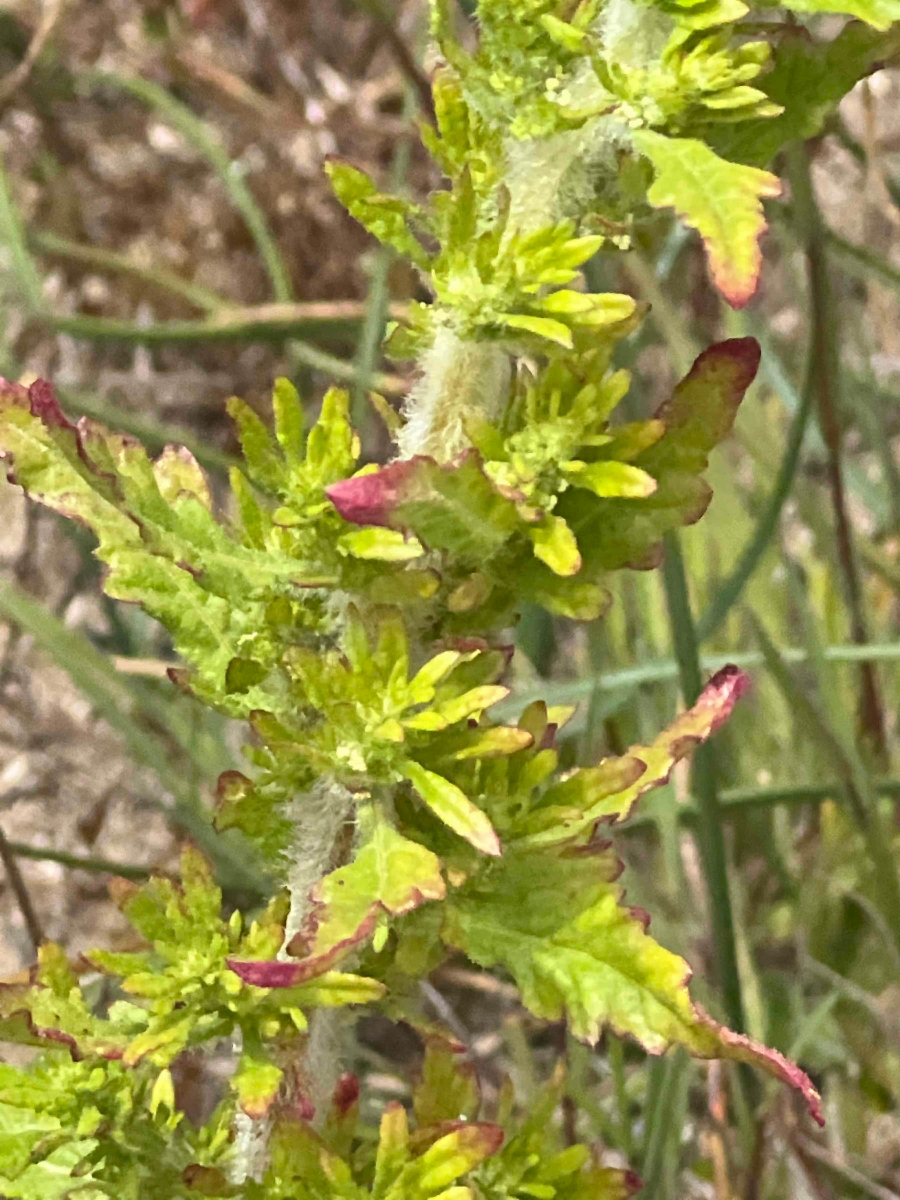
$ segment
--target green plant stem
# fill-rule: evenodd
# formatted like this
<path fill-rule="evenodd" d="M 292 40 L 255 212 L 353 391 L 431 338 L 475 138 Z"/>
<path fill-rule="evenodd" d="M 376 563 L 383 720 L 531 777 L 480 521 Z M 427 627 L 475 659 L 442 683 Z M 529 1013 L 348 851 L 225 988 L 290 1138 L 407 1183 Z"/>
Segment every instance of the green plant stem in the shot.
<path fill-rule="evenodd" d="M 49 231 L 34 231 L 27 232 L 27 241 L 34 250 L 52 257 L 74 262 L 105 273 L 127 275 L 161 290 L 178 296 L 203 312 L 211 313 L 228 306 L 228 299 L 160 267 L 143 267 L 134 262 L 126 255 L 101 247 L 76 242 Z"/>
<path fill-rule="evenodd" d="M 88 340 L 122 342 L 138 345 L 246 340 L 250 339 L 279 341 L 290 340 L 295 360 L 311 368 L 324 372 L 343 382 L 353 382 L 360 376 L 357 366 L 305 342 L 292 340 L 301 329 L 315 329 L 321 336 L 332 323 L 332 316 L 319 318 L 287 306 L 289 311 L 278 311 L 279 305 L 271 308 L 224 310 L 211 319 L 191 321 L 165 321 L 143 326 L 131 321 L 82 315 L 68 316 L 43 314 L 43 319 L 57 332 Z M 369 377 L 370 384 L 382 392 L 397 394 L 406 391 L 406 382 L 395 376 L 376 372 Z"/>
<path fill-rule="evenodd" d="M 791 426 L 785 451 L 773 488 L 764 509 L 758 519 L 752 536 L 744 548 L 732 572 L 722 585 L 697 623 L 697 638 L 701 642 L 711 637 L 721 625 L 742 593 L 749 580 L 758 566 L 776 531 L 782 510 L 791 490 L 799 464 L 815 393 L 808 382 Z"/>
<path fill-rule="evenodd" d="M 148 80 L 105 71 L 91 70 L 81 74 L 79 81 L 88 88 L 108 87 L 127 92 L 155 111 L 201 155 L 209 162 L 219 177 L 231 201 L 241 214 L 263 261 L 271 283 L 274 298 L 282 303 L 293 300 L 293 289 L 287 267 L 265 217 L 247 185 L 240 167 L 232 160 L 210 128 L 189 109 L 164 88 Z"/>
<path fill-rule="evenodd" d="M 53 316 L 52 323 L 55 330 L 88 340 L 128 342 L 142 344 L 241 340 L 249 337 L 275 341 L 301 334 L 311 334 L 325 339 L 344 338 L 359 325 L 363 317 L 362 306 L 355 302 L 327 301 L 293 304 L 269 304 L 249 307 L 225 306 L 203 319 L 176 319 L 143 325 L 132 320 L 81 314 Z"/>
<path fill-rule="evenodd" d="M 515 690 L 510 699 L 495 707 L 494 714 L 503 719 L 517 715 L 523 707 L 534 700 L 544 699 L 548 704 L 571 703 L 589 699 L 596 690 L 608 692 L 621 691 L 639 686 L 672 682 L 679 678 L 679 668 L 676 659 L 660 659 L 598 675 L 589 675 L 573 681 L 545 682 L 541 685 Z M 836 645 L 824 647 L 823 656 L 829 663 L 900 662 L 900 641 L 864 645 Z M 700 656 L 700 668 L 705 673 L 713 673 L 729 663 L 746 670 L 766 665 L 761 652 L 741 651 L 740 652 L 709 654 Z M 779 649 L 782 659 L 789 664 L 805 663 L 809 657 L 808 651 L 800 646 Z"/>
<path fill-rule="evenodd" d="M 651 1081 L 652 1102 L 647 1115 L 647 1131 L 644 1154 L 641 1169 L 644 1186 L 641 1193 L 648 1200 L 658 1197 L 665 1166 L 666 1152 L 673 1125 L 673 1110 L 681 1079 L 690 1066 L 690 1059 L 684 1050 L 680 1048 L 664 1059 L 653 1062 L 650 1069 L 652 1074 Z"/>
<path fill-rule="evenodd" d="M 840 366 L 838 334 L 825 245 L 824 227 L 814 193 L 808 147 L 796 141 L 788 149 L 788 164 L 795 206 L 797 233 L 805 252 L 810 302 L 811 331 L 810 342 L 810 387 L 815 391 L 820 426 L 827 448 L 827 471 L 834 515 L 837 552 L 850 618 L 851 639 L 858 645 L 865 644 L 868 638 L 862 592 L 846 501 L 842 461 L 842 435 L 838 413 L 839 401 L 838 381 Z M 882 706 L 875 671 L 869 662 L 860 665 L 860 729 L 882 759 L 886 753 L 886 739 Z"/>
<path fill-rule="evenodd" d="M 18 282 L 22 297 L 30 314 L 35 315 L 43 312 L 45 306 L 41 277 L 28 250 L 24 229 L 13 197 L 8 177 L 0 153 L 0 242 L 4 242 L 11 257 L 12 268 Z"/>
<path fill-rule="evenodd" d="M 708 891 L 716 969 L 729 1024 L 737 1032 L 745 1032 L 745 1017 L 737 953 L 733 912 L 728 876 L 727 855 L 718 796 L 714 750 L 708 743 L 698 748 L 694 756 L 692 772 L 693 790 L 699 806 L 698 841 L 704 877 Z M 666 536 L 663 575 L 681 690 L 685 704 L 689 706 L 697 701 L 703 686 L 697 636 L 692 616 L 683 559 L 678 535 L 670 534 Z"/>
<path fill-rule="evenodd" d="M 153 872 L 151 868 L 142 867 L 94 856 L 83 856 L 48 847 L 41 847 L 18 841 L 9 840 L 6 844 L 15 857 L 38 861 L 49 861 L 74 870 L 81 870 L 92 873 L 108 874 L 132 880 L 139 881 L 149 878 Z"/>
<path fill-rule="evenodd" d="M 748 616 L 754 627 L 755 635 L 765 657 L 768 668 L 795 717 L 818 743 L 822 754 L 829 761 L 841 782 L 850 808 L 863 835 L 871 865 L 877 903 L 895 941 L 900 947 L 900 882 L 893 856 L 890 833 L 880 813 L 877 799 L 865 767 L 852 738 L 844 738 L 839 728 L 834 728 L 815 700 L 811 699 L 797 682 L 757 616 L 751 611 Z"/>

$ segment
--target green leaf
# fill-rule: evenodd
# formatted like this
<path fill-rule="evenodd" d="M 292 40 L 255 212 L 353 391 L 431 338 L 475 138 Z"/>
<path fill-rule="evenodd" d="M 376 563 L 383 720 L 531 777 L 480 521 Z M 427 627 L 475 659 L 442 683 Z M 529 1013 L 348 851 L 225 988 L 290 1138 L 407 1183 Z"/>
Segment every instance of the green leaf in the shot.
<path fill-rule="evenodd" d="M 103 1193 L 89 1185 L 95 1181 L 94 1169 L 84 1173 L 81 1168 L 86 1158 L 99 1144 L 96 1140 L 90 1138 L 68 1142 L 26 1169 L 13 1181 L 0 1179 L 0 1188 L 6 1200 L 58 1200 L 83 1191 L 87 1200 L 98 1200 Z"/>
<path fill-rule="evenodd" d="M 533 545 L 536 557 L 546 564 L 556 574 L 562 576 L 570 576 L 578 573 L 582 562 L 576 537 L 563 518 L 551 515 L 526 530 Z"/>
<path fill-rule="evenodd" d="M 16 1177 L 28 1166 L 33 1148 L 45 1136 L 60 1129 L 62 1124 L 56 1117 L 43 1113 L 31 1111 L 28 1107 L 0 1103 L 0 1175 L 10 1178 Z"/>
<path fill-rule="evenodd" d="M 326 170 L 336 195 L 347 210 L 369 232 L 384 244 L 393 248 L 424 270 L 428 270 L 430 263 L 429 255 L 410 228 L 410 221 L 421 215 L 415 206 L 401 199 L 380 193 L 372 180 L 364 173 L 346 163 L 331 159 L 326 165 Z"/>
<path fill-rule="evenodd" d="M 656 481 L 645 471 L 628 463 L 613 461 L 604 461 L 584 465 L 584 470 L 573 470 L 567 473 L 573 486 L 586 488 L 601 497 L 644 498 L 653 494 L 657 486 Z"/>
<path fill-rule="evenodd" d="M 785 7 L 793 11 L 807 13 L 839 13 L 855 17 L 882 31 L 889 29 L 892 23 L 900 20 L 900 0 L 786 0 Z"/>
<path fill-rule="evenodd" d="M 439 860 L 430 850 L 404 837 L 376 810 L 366 806 L 357 816 L 363 842 L 350 863 L 327 875 L 317 884 L 312 894 L 313 906 L 307 924 L 291 945 L 291 954 L 308 959 L 327 958 L 329 963 L 336 961 L 337 957 L 371 936 L 381 913 L 397 916 L 409 912 L 426 901 L 443 899 L 445 891 Z"/>
<path fill-rule="evenodd" d="M 501 853 L 500 842 L 487 816 L 454 784 L 442 776 L 423 767 L 415 761 L 407 760 L 401 767 L 402 773 L 411 783 L 422 800 L 442 822 L 485 854 L 497 856 Z"/>
<path fill-rule="evenodd" d="M 484 1123 L 473 1123 L 439 1138 L 417 1159 L 408 1165 L 387 1195 L 400 1197 L 406 1195 L 425 1197 L 435 1196 L 497 1151 L 503 1143 L 503 1131 L 497 1126 Z"/>
<path fill-rule="evenodd" d="M 651 1053 L 660 1054 L 673 1044 L 685 1045 L 696 1056 L 734 1058 L 755 1064 L 802 1091 L 814 1115 L 820 1116 L 817 1094 L 807 1078 L 779 1055 L 726 1033 L 692 1003 L 686 986 L 691 974 L 685 962 L 655 942 L 646 931 L 647 915 L 622 906 L 621 891 L 613 881 L 620 872 L 615 855 L 603 850 L 578 858 L 511 851 L 448 898 L 443 937 L 485 969 L 502 966 L 512 974 L 531 1013 L 546 1020 L 566 1019 L 574 1036 L 595 1043 L 605 1026 L 635 1038 Z"/>
<path fill-rule="evenodd" d="M 262 1055 L 259 1047 L 255 1045 L 245 1045 L 230 1085 L 236 1093 L 240 1107 L 252 1119 L 261 1119 L 269 1111 L 277 1096 L 284 1074 L 282 1070 L 266 1057 Z"/>
<path fill-rule="evenodd" d="M 340 551 L 359 559 L 392 562 L 408 561 L 422 556 L 425 552 L 417 538 L 406 535 L 400 531 L 381 527 L 371 526 L 343 534 L 337 543 Z"/>
<path fill-rule="evenodd" d="M 711 450 L 730 432 L 739 404 L 756 373 L 760 355 L 758 344 L 752 339 L 731 339 L 713 346 L 698 357 L 691 370 L 655 415 L 665 429 L 664 435 L 636 456 L 631 464 L 657 481 L 653 494 L 637 500 L 599 498 L 582 488 L 571 488 L 559 499 L 557 510 L 575 531 L 584 563 L 582 574 L 593 580 L 604 571 L 630 566 L 644 568 L 658 564 L 663 533 L 700 519 L 712 495 L 702 476 Z"/>
<path fill-rule="evenodd" d="M 421 1079 L 413 1094 L 413 1105 L 419 1128 L 439 1124 L 444 1121 L 471 1120 L 477 1116 L 481 1100 L 477 1077 L 473 1064 L 465 1059 L 445 1041 L 434 1037 L 427 1039 Z"/>
<path fill-rule="evenodd" d="M 172 632 L 177 652 L 196 668 L 195 691 L 235 716 L 259 706 L 259 697 L 227 687 L 228 666 L 252 643 L 264 657 L 272 652 L 260 634 L 266 627 L 267 604 L 272 598 L 292 595 L 297 586 L 327 582 L 330 577 L 310 570 L 301 553 L 285 552 L 283 534 L 277 529 L 265 550 L 236 540 L 210 513 L 208 489 L 198 466 L 186 451 L 167 450 L 154 464 L 136 441 L 83 419 L 76 428 L 63 416 L 51 387 L 40 379 L 27 390 L 17 385 L 0 385 L 0 452 L 12 459 L 16 479 L 36 500 L 89 526 L 98 538 L 97 556 L 108 568 L 104 586 L 110 597 L 140 603 Z M 260 421 L 248 410 L 241 409 L 242 435 L 256 474 L 267 486 L 284 488 L 286 499 L 293 495 L 284 463 Z M 324 503 L 325 478 L 315 498 Z"/>
<path fill-rule="evenodd" d="M 713 281 L 731 305 L 741 307 L 747 303 L 755 291 L 762 260 L 759 240 L 766 227 L 761 199 L 779 195 L 781 188 L 778 179 L 766 171 L 722 159 L 700 140 L 670 137 L 645 129 L 633 132 L 634 146 L 651 161 L 657 177 L 647 195 L 653 207 L 673 207 L 685 222 L 700 233 L 707 249 Z"/>
<path fill-rule="evenodd" d="M 561 322 L 547 317 L 525 314 L 510 314 L 506 313 L 498 316 L 497 320 L 501 324 L 509 328 L 522 330 L 555 343 L 569 349 L 573 347 L 573 337 L 570 328 Z"/>
<path fill-rule="evenodd" d="M 447 551 L 478 566 L 498 552 L 520 523 L 514 503 L 498 493 L 484 473 L 476 456 L 470 454 L 460 462 L 444 468 L 427 457 L 398 461 L 373 474 L 356 476 L 328 488 L 328 495 L 344 519 L 363 525 L 385 525 L 401 529 L 411 529 L 423 543 L 431 549 Z"/>
<path fill-rule="evenodd" d="M 900 46 L 900 31 L 893 30 L 885 34 L 851 21 L 832 39 L 824 43 L 813 42 L 806 30 L 787 28 L 780 33 L 774 48 L 775 66 L 761 78 L 760 85 L 771 99 L 782 106 L 784 111 L 778 116 L 762 119 L 712 125 L 704 132 L 704 138 L 722 158 L 763 167 L 769 164 L 780 149 L 792 140 L 808 140 L 821 134 L 827 120 L 847 92 L 877 64 L 890 58 Z"/>
<path fill-rule="evenodd" d="M 649 745 L 632 747 L 626 755 L 605 760 L 596 766 L 579 769 L 552 785 L 542 796 L 540 806 L 527 816 L 516 832 L 533 846 L 573 841 L 599 821 L 618 823 L 627 819 L 639 799 L 649 791 L 666 782 L 674 765 L 715 733 L 729 717 L 735 705 L 748 686 L 749 679 L 734 667 L 725 667 L 709 681 L 695 705 L 684 712 Z"/>

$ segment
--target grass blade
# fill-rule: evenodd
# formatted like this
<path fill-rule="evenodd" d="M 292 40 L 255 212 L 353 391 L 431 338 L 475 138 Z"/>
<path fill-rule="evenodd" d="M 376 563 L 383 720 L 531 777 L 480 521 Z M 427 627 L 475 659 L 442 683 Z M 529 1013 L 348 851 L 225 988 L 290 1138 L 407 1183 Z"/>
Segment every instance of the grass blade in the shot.
<path fill-rule="evenodd" d="M 716 967 L 729 1025 L 737 1032 L 745 1032 L 745 1017 L 738 961 L 733 911 L 728 877 L 727 856 L 719 803 L 714 752 L 712 745 L 704 744 L 695 751 L 692 769 L 692 789 L 699 807 L 698 843 L 705 882 L 708 892 Z M 666 536 L 663 575 L 682 696 L 686 705 L 691 706 L 699 697 L 703 684 L 697 637 L 691 610 L 684 564 L 677 535 L 670 534 Z"/>
<path fill-rule="evenodd" d="M 129 93 L 153 110 L 209 162 L 219 177 L 231 201 L 241 214 L 263 261 L 272 286 L 273 295 L 277 301 L 288 302 L 293 299 L 293 290 L 288 270 L 265 217 L 247 185 L 239 166 L 232 160 L 208 125 L 163 87 L 148 80 L 105 71 L 93 70 L 84 73 L 79 79 L 89 87 L 109 87 Z"/>
<path fill-rule="evenodd" d="M 143 725 L 131 690 L 107 659 L 84 635 L 69 629 L 44 605 L 9 581 L 0 580 L 0 615 L 30 635 L 68 676 L 90 702 L 94 711 L 121 735 L 132 757 L 153 771 L 163 786 L 174 798 L 173 804 L 161 806 L 173 821 L 184 828 L 216 865 L 223 883 L 258 894 L 264 890 L 260 876 L 249 865 L 249 852 L 218 836 L 214 831 L 172 754 L 172 746 Z M 161 704 L 154 718 L 165 716 L 167 724 L 174 714 L 171 705 Z"/>

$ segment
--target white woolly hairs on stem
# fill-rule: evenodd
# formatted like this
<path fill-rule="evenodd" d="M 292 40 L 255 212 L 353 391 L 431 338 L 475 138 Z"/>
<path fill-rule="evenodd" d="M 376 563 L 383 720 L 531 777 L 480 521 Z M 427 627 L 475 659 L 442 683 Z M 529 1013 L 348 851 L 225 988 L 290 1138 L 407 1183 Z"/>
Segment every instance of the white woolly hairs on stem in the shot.
<path fill-rule="evenodd" d="M 288 879 L 290 907 L 285 929 L 285 939 L 278 958 L 285 959 L 291 939 L 302 927 L 312 907 L 311 895 L 316 884 L 335 864 L 333 860 L 336 842 L 352 808 L 352 796 L 344 786 L 332 780 L 320 780 L 312 790 L 294 804 L 294 836 Z M 341 1072 L 340 1053 L 342 1018 L 338 1010 L 320 1009 L 311 1014 L 308 1038 L 304 1054 L 304 1072 L 309 1089 L 309 1099 L 315 1111 L 314 1125 L 320 1124 L 327 1114 L 327 1108 Z"/>
<path fill-rule="evenodd" d="M 352 807 L 352 796 L 344 786 L 332 780 L 321 779 L 310 791 L 295 799 L 288 813 L 293 829 L 292 845 L 288 852 L 287 884 L 290 896 L 290 907 L 286 923 L 283 944 L 278 956 L 282 960 L 288 959 L 287 948 L 295 934 L 301 929 L 311 909 L 311 894 L 316 884 L 330 869 L 337 839 Z"/>
<path fill-rule="evenodd" d="M 405 407 L 406 423 L 397 438 L 399 458 L 407 458 L 420 454 L 429 455 L 441 462 L 451 461 L 470 445 L 465 429 L 466 418 L 477 415 L 491 419 L 499 414 L 508 389 L 511 371 L 509 355 L 501 348 L 491 342 L 467 340 L 449 326 L 439 326 L 431 346 L 421 360 L 422 376 L 408 397 Z"/>
<path fill-rule="evenodd" d="M 264 1173 L 268 1159 L 268 1142 L 271 1124 L 268 1118 L 256 1119 L 252 1118 L 242 1111 L 238 1111 L 233 1121 L 234 1135 L 234 1149 L 229 1171 L 230 1182 L 239 1185 L 249 1180 L 260 1182 Z"/>
<path fill-rule="evenodd" d="M 316 884 L 332 868 L 335 845 L 352 806 L 352 797 L 347 789 L 334 781 L 320 780 L 312 790 L 294 801 L 290 813 L 294 833 L 288 860 L 287 882 L 290 895 L 290 906 L 283 943 L 277 957 L 282 961 L 288 958 L 287 946 L 304 924 L 312 905 L 311 894 Z M 322 1010 L 312 1014 L 304 1056 L 311 1101 L 320 1120 L 324 1119 L 327 1107 L 340 1073 L 339 1050 L 341 1021 L 336 1013 Z M 254 1119 L 239 1111 L 234 1120 L 234 1153 L 229 1174 L 232 1183 L 239 1184 L 251 1179 L 258 1182 L 266 1170 L 271 1122 L 269 1117 Z"/>

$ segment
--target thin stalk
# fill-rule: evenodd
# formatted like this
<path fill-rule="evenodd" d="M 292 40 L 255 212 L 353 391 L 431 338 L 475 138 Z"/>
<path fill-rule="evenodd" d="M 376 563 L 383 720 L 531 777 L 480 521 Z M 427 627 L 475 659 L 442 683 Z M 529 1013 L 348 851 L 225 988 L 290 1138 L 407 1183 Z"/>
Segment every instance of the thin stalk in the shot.
<path fill-rule="evenodd" d="M 621 1148 L 629 1161 L 633 1158 L 634 1150 L 629 1102 L 627 1092 L 623 1045 L 621 1040 L 610 1033 L 606 1041 L 607 1056 L 612 1076 L 618 1115 L 618 1127 L 617 1131 Z"/>
<path fill-rule="evenodd" d="M 231 305 L 221 306 L 204 319 L 176 319 L 144 325 L 132 320 L 81 314 L 55 316 L 52 323 L 57 331 L 89 340 L 119 341 L 141 343 L 156 343 L 206 341 L 232 341 L 251 337 L 274 340 L 305 333 L 328 339 L 344 338 L 359 326 L 364 316 L 363 306 L 355 301 L 326 301 L 290 304 L 271 304 L 243 307 Z"/>
<path fill-rule="evenodd" d="M 293 300 L 293 290 L 288 269 L 263 213 L 246 183 L 240 166 L 232 160 L 208 125 L 164 88 L 146 79 L 121 75 L 109 71 L 90 70 L 81 75 L 80 80 L 89 87 L 111 87 L 129 93 L 154 110 L 200 154 L 208 161 L 219 177 L 231 201 L 241 214 L 263 261 L 271 283 L 274 298 L 282 303 Z"/>
<path fill-rule="evenodd" d="M 123 342 L 139 345 L 246 340 L 250 339 L 278 341 L 291 340 L 291 350 L 297 362 L 330 375 L 341 382 L 353 382 L 360 376 L 357 366 L 308 343 L 293 340 L 300 329 L 313 327 L 321 337 L 331 323 L 332 317 L 303 316 L 296 311 L 280 312 L 235 309 L 226 311 L 209 320 L 165 321 L 143 326 L 135 322 L 113 318 L 86 316 L 45 315 L 44 319 L 57 332 L 88 340 Z M 405 392 L 407 382 L 396 376 L 376 372 L 369 377 L 370 384 L 384 393 L 397 394 Z"/>
<path fill-rule="evenodd" d="M 679 667 L 676 659 L 660 659 L 598 675 L 588 675 L 576 680 L 543 683 L 532 687 L 515 689 L 510 699 L 496 706 L 493 713 L 502 719 L 517 715 L 523 707 L 534 700 L 543 699 L 549 704 L 564 704 L 589 699 L 595 691 L 616 692 L 641 686 L 672 682 L 679 678 Z M 883 643 L 869 643 L 863 646 L 841 644 L 824 647 L 824 660 L 831 663 L 900 662 L 900 642 Z M 754 651 L 735 652 L 700 655 L 700 668 L 705 673 L 712 673 L 729 664 L 745 669 L 751 669 L 766 665 L 762 653 Z M 806 663 L 809 658 L 808 649 L 801 647 L 779 648 L 782 660 L 792 665 Z"/>
<path fill-rule="evenodd" d="M 153 872 L 151 869 L 95 856 L 79 855 L 48 847 L 41 847 L 18 841 L 8 840 L 6 844 L 10 852 L 17 858 L 53 862 L 70 869 L 99 874 L 108 874 L 140 882 L 150 877 Z"/>
<path fill-rule="evenodd" d="M 74 262 L 105 273 L 127 275 L 164 291 L 178 296 L 203 312 L 210 313 L 229 306 L 228 300 L 212 291 L 159 267 L 143 267 L 133 261 L 126 255 L 98 246 L 80 243 L 60 236 L 50 231 L 30 230 L 27 234 L 27 241 L 38 252 L 52 257 Z"/>
<path fill-rule="evenodd" d="M 716 971 L 729 1024 L 737 1032 L 745 1032 L 745 1016 L 739 968 L 733 911 L 728 877 L 727 856 L 719 798 L 713 746 L 706 744 L 698 748 L 694 757 L 692 773 L 692 790 L 697 798 L 700 815 L 697 837 L 704 877 L 708 893 Z M 703 685 L 696 628 L 693 620 L 683 559 L 677 534 L 666 536 L 663 576 L 682 696 L 687 705 L 695 704 Z"/>
<path fill-rule="evenodd" d="M 817 702 L 799 685 L 756 615 L 749 611 L 757 641 L 765 657 L 768 668 L 791 711 L 807 733 L 818 743 L 823 757 L 829 760 L 843 787 L 850 808 L 864 838 L 872 869 L 874 887 L 880 909 L 896 942 L 900 947 L 900 880 L 894 860 L 889 832 L 886 828 L 865 766 L 852 738 L 843 738 L 840 728 L 835 728 Z"/>
<path fill-rule="evenodd" d="M 814 391 L 809 381 L 804 389 L 800 406 L 795 415 L 790 430 L 786 447 L 771 494 L 756 524 L 753 535 L 742 552 L 732 572 L 722 584 L 706 610 L 697 622 L 697 636 L 700 643 L 711 637 L 725 619 L 758 566 L 776 531 L 782 510 L 791 490 L 800 461 L 802 448 L 814 399 Z"/>
<path fill-rule="evenodd" d="M 0 155 L 0 241 L 6 244 L 11 257 L 11 263 L 22 297 L 30 314 L 37 315 L 44 311 L 45 306 L 41 276 L 28 249 L 25 233 L 4 166 L 2 155 Z"/>
<path fill-rule="evenodd" d="M 33 948 L 35 956 L 44 939 L 42 928 L 24 879 L 18 865 L 15 854 L 2 829 L 0 829 L 0 860 L 3 864 L 11 889 L 14 894 Z"/>
<path fill-rule="evenodd" d="M 659 1190 L 663 1178 L 669 1135 L 674 1124 L 673 1111 L 681 1078 L 689 1068 L 690 1060 L 683 1048 L 678 1048 L 674 1053 L 651 1064 L 653 1102 L 647 1115 L 647 1131 L 645 1148 L 641 1169 L 643 1184 L 641 1195 L 650 1200 L 661 1195 Z"/>
<path fill-rule="evenodd" d="M 806 144 L 795 142 L 788 148 L 788 163 L 795 206 L 797 233 L 805 252 L 809 292 L 811 327 L 810 360 L 810 385 L 815 390 L 821 431 L 827 447 L 827 473 L 834 514 L 837 552 L 850 618 L 851 640 L 862 646 L 869 638 L 852 532 L 847 509 L 842 460 L 842 434 L 839 417 L 839 380 L 840 360 L 838 334 L 825 244 L 824 227 L 815 196 L 811 173 L 809 152 Z M 860 665 L 860 730 L 881 758 L 887 753 L 883 711 L 876 675 L 870 663 Z"/>

